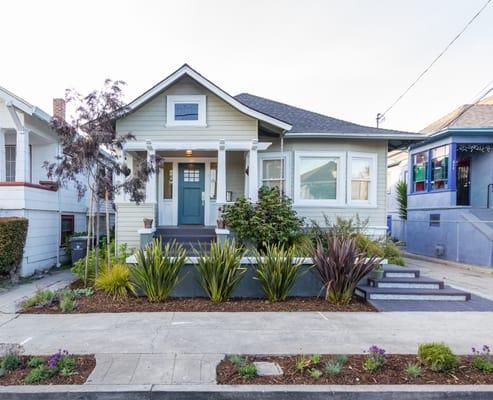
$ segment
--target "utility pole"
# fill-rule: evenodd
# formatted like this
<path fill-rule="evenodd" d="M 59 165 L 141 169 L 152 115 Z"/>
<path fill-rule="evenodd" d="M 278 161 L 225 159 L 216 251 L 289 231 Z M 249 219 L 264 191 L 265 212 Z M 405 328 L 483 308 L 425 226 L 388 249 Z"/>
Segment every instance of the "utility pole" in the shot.
<path fill-rule="evenodd" d="M 384 118 L 383 114 L 379 113 L 377 113 L 376 120 L 376 127 L 379 128 L 380 122 L 384 120 Z"/>

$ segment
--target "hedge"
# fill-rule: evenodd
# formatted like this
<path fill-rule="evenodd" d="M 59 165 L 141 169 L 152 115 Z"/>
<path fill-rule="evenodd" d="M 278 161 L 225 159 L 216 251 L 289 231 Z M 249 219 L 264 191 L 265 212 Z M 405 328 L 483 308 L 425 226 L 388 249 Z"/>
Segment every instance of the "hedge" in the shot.
<path fill-rule="evenodd" d="M 27 235 L 28 225 L 28 219 L 17 217 L 0 217 L 0 274 L 5 275 L 16 271 L 22 260 Z"/>

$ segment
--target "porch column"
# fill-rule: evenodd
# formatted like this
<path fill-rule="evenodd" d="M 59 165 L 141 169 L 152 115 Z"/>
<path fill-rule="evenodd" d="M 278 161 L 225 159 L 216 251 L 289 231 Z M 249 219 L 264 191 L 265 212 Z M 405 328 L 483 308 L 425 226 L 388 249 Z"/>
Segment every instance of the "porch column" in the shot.
<path fill-rule="evenodd" d="M 157 189 L 156 172 L 149 174 L 148 181 L 146 185 L 146 198 L 145 203 L 157 203 Z M 156 167 L 155 156 L 156 154 L 154 149 L 152 148 L 152 144 L 148 143 L 147 150 L 147 162 L 155 167 Z"/>
<path fill-rule="evenodd" d="M 15 177 L 15 181 L 22 182 L 30 182 L 30 168 L 29 145 L 29 131 L 24 128 L 20 129 L 17 129 L 16 140 L 16 158 Z"/>
<path fill-rule="evenodd" d="M 5 145 L 5 131 L 2 129 L 0 129 L 0 182 L 4 182 L 6 179 L 6 164 Z"/>
<path fill-rule="evenodd" d="M 253 202 L 258 202 L 258 157 L 257 153 L 258 141 L 259 140 L 253 139 L 249 153 L 249 172 L 248 179 L 249 199 Z"/>
<path fill-rule="evenodd" d="M 125 201 L 125 195 L 124 193 L 123 188 L 120 187 L 119 191 L 115 196 L 115 200 L 114 198 L 115 203 L 120 203 Z M 113 178 L 115 182 L 118 186 L 120 186 L 124 183 L 125 177 L 122 175 L 118 175 L 114 172 Z M 122 163 L 125 159 L 125 150 L 122 150 L 117 152 L 117 161 Z"/>
<path fill-rule="evenodd" d="M 221 139 L 219 142 L 218 152 L 217 167 L 217 189 L 216 202 L 219 206 L 226 202 L 226 151 L 225 140 Z"/>

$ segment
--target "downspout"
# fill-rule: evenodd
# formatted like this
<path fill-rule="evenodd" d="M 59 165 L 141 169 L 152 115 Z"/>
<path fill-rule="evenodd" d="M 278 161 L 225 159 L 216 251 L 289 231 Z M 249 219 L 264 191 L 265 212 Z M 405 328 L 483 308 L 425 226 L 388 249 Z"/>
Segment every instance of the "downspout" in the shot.
<path fill-rule="evenodd" d="M 284 171 L 284 137 L 285 131 L 283 130 L 280 135 L 280 142 L 281 162 L 281 183 L 282 193 L 285 194 L 287 185 L 287 182 L 285 182 L 285 175 L 286 175 Z"/>
<path fill-rule="evenodd" d="M 61 188 L 62 187 L 57 184 L 57 199 L 58 219 L 57 240 L 56 247 L 57 245 L 56 258 L 56 266 L 57 268 L 61 267 L 60 259 L 61 239 Z M 59 164 L 60 150 L 60 141 L 58 137 L 57 142 L 57 158 Z"/>

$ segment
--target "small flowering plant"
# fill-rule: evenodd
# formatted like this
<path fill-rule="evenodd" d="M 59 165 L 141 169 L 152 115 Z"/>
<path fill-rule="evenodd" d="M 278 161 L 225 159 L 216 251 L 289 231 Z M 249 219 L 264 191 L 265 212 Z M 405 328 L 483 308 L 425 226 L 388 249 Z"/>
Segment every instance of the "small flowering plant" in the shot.
<path fill-rule="evenodd" d="M 491 353 L 491 348 L 487 345 L 483 345 L 481 350 L 475 349 L 477 348 L 472 348 L 472 363 L 473 367 L 485 373 L 493 373 L 493 356 Z"/>
<path fill-rule="evenodd" d="M 71 356 L 67 350 L 61 350 L 51 355 L 48 359 L 47 365 L 49 369 L 63 376 L 68 376 L 74 374 L 75 364 L 75 360 L 73 356 Z"/>
<path fill-rule="evenodd" d="M 384 366 L 385 362 L 385 350 L 373 344 L 366 352 L 366 356 L 363 364 L 363 368 L 367 371 L 372 372 L 376 371 L 380 369 Z"/>

